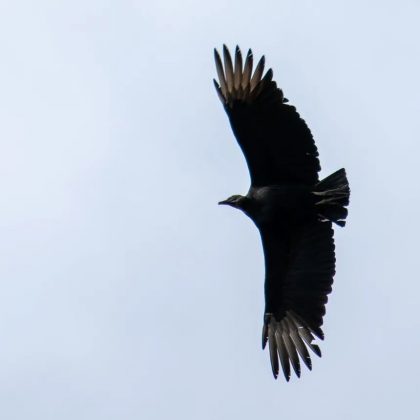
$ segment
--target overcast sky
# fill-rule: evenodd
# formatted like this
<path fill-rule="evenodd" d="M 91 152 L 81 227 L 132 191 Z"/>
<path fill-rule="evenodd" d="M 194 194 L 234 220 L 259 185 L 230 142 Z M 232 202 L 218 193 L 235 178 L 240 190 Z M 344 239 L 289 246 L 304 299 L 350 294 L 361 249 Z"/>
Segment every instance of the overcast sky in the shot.
<path fill-rule="evenodd" d="M 257 2 L 241 0 L 67 1 L 3 1 L 0 5 L 0 215 L 0 418 L 10 420 L 151 420 L 312 419 L 333 420 L 418 418 L 420 324 L 418 306 L 420 290 L 419 268 L 420 38 L 419 1 L 312 1 L 278 0 Z M 212 49 L 223 45 L 253 47 L 256 57 L 264 53 L 275 79 L 312 129 L 320 154 L 323 176 L 345 166 L 352 189 L 348 226 L 336 232 L 337 273 L 324 324 L 323 358 L 314 360 L 312 373 L 305 369 L 300 379 L 273 381 L 268 352 L 260 349 L 263 314 L 263 257 L 258 233 L 250 220 L 234 209 L 217 207 L 217 201 L 236 193 L 246 193 L 249 182 L 246 166 L 211 82 L 215 74 Z"/>

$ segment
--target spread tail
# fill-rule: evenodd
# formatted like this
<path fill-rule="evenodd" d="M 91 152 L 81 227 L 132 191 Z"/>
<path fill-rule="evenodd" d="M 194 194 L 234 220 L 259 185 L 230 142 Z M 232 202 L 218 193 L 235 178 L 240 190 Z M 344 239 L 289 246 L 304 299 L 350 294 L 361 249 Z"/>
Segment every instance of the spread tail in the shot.
<path fill-rule="evenodd" d="M 340 169 L 316 184 L 313 194 L 317 197 L 316 205 L 319 218 L 323 221 L 329 220 L 340 226 L 344 226 L 348 211 L 346 207 L 349 203 L 350 191 L 349 184 L 346 175 L 345 169 Z"/>

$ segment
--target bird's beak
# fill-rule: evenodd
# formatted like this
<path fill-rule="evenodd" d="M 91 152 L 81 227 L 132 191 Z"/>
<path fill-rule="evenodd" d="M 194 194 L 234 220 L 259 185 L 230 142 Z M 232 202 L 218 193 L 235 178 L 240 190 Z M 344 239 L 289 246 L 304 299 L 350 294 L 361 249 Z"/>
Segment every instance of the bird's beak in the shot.
<path fill-rule="evenodd" d="M 229 201 L 227 200 L 223 200 L 217 203 L 220 205 L 229 205 Z"/>

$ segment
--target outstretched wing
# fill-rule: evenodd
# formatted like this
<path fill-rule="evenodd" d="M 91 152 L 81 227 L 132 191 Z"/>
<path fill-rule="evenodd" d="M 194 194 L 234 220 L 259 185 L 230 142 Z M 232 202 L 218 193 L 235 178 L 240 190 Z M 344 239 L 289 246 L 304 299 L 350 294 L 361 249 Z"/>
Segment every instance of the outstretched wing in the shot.
<path fill-rule="evenodd" d="M 279 371 L 279 360 L 286 379 L 290 379 L 290 363 L 298 377 L 300 375 L 300 359 L 311 369 L 311 361 L 308 348 L 321 357 L 320 348 L 313 342 L 315 336 L 323 340 L 324 336 L 321 328 L 328 296 L 332 289 L 333 277 L 335 273 L 335 249 L 331 222 L 314 222 L 289 230 L 269 226 L 260 228 L 264 252 L 266 270 L 265 291 L 266 305 L 263 332 L 263 349 L 268 340 L 273 373 L 276 379 Z"/>
<path fill-rule="evenodd" d="M 236 47 L 234 65 L 227 46 L 223 46 L 223 56 L 224 66 L 216 49 L 215 58 L 219 82 L 214 81 L 218 95 L 229 117 L 233 131 L 244 154 L 248 165 L 252 186 L 272 185 L 286 183 L 296 183 L 314 185 L 318 180 L 318 172 L 320 168 L 317 149 L 310 131 L 305 122 L 299 115 L 294 107 L 287 105 L 283 93 L 272 79 L 273 73 L 270 68 L 263 77 L 265 60 L 262 56 L 253 73 L 253 55 L 249 49 L 244 65 L 240 49 Z"/>

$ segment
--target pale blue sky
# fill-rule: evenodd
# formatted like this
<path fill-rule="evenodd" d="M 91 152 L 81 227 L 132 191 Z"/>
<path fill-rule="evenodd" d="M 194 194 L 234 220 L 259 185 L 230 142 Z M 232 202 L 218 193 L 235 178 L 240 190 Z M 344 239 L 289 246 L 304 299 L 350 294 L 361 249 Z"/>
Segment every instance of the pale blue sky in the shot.
<path fill-rule="evenodd" d="M 419 225 L 420 86 L 419 5 L 418 1 L 225 1 L 42 1 L 0 2 L 0 142 L 0 255 L 0 418 L 10 420 L 145 420 L 182 419 L 219 420 L 268 418 L 330 420 L 417 418 L 420 369 L 417 362 L 420 343 L 418 251 Z M 311 127 L 320 153 L 323 176 L 345 166 L 351 183 L 352 196 L 348 226 L 337 232 L 337 274 L 325 321 L 326 340 L 321 345 L 324 357 L 314 361 L 314 369 L 289 383 L 272 378 L 268 354 L 260 349 L 263 308 L 263 258 L 257 230 L 242 214 L 215 204 L 233 193 L 246 193 L 249 181 L 246 166 L 211 82 L 215 74 L 212 49 L 222 45 L 252 47 L 256 55 L 265 54 L 279 85 Z"/>

